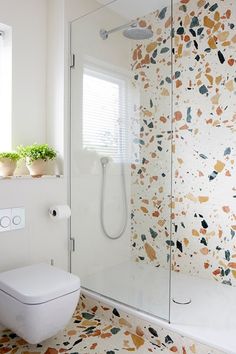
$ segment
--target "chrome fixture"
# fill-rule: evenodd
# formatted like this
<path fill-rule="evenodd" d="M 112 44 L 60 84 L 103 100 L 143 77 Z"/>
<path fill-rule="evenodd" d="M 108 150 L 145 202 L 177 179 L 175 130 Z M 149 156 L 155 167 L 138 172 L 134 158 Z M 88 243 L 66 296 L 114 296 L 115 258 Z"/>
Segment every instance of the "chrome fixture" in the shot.
<path fill-rule="evenodd" d="M 123 30 L 123 34 L 126 38 L 134 40 L 142 40 L 149 39 L 153 37 L 153 31 L 149 28 L 145 27 L 139 27 L 137 21 L 133 21 L 131 22 L 112 29 L 111 30 L 101 29 L 100 32 L 100 37 L 104 40 L 108 39 L 109 35 L 116 32 Z"/>

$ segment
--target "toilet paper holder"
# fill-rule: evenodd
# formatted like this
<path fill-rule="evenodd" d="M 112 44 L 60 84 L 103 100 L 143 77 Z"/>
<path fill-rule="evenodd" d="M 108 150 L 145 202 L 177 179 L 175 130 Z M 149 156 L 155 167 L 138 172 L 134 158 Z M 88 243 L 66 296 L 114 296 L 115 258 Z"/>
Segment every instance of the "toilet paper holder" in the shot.
<path fill-rule="evenodd" d="M 53 205 L 55 206 L 51 206 L 49 210 L 49 214 L 50 218 L 56 221 L 57 220 L 65 220 L 70 218 L 71 214 L 71 210 L 69 206 L 67 205 Z"/>

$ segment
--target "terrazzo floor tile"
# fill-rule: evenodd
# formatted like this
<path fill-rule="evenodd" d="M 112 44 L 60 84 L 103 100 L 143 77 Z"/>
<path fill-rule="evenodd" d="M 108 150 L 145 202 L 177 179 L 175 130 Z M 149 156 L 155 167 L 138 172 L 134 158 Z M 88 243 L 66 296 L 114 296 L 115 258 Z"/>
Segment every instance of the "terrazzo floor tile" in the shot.
<path fill-rule="evenodd" d="M 142 354 L 149 353 L 169 353 L 164 345 L 160 348 L 157 344 L 146 341 L 140 336 L 131 333 L 123 328 L 117 327 L 109 323 L 105 322 L 95 315 L 87 312 L 82 312 L 77 309 L 70 323 L 65 330 L 55 337 L 45 341 L 39 345 L 30 345 L 10 331 L 6 330 L 0 332 L 0 354 L 38 354 L 42 353 L 47 354 L 70 353 L 77 354 L 109 354 L 128 353 L 130 352 Z"/>

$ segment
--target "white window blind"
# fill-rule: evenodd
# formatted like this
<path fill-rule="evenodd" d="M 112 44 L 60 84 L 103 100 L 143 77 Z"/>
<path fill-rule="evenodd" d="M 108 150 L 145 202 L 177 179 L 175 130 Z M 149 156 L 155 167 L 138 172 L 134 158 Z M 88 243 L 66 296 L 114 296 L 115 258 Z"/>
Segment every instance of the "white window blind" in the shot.
<path fill-rule="evenodd" d="M 126 131 L 127 131 L 125 122 L 126 114 L 126 88 L 125 81 L 107 73 L 105 74 L 98 70 L 84 69 L 83 80 L 83 148 L 86 149 L 95 151 L 102 156 L 109 156 L 115 162 L 119 162 L 124 160 L 126 155 L 126 144 L 127 140 L 126 135 Z"/>

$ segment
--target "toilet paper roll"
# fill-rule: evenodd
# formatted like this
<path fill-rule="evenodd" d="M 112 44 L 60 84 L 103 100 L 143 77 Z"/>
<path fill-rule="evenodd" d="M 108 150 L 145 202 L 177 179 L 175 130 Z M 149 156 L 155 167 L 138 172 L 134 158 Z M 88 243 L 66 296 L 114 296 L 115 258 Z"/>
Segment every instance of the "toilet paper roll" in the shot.
<path fill-rule="evenodd" d="M 69 206 L 67 205 L 55 205 L 57 206 L 52 206 L 49 210 L 49 214 L 51 218 L 52 219 L 56 221 L 57 220 L 61 220 L 70 218 L 71 214 L 71 210 Z"/>

